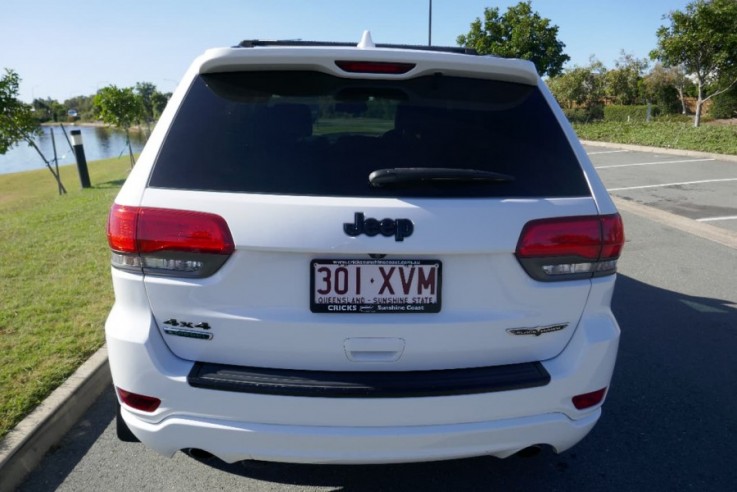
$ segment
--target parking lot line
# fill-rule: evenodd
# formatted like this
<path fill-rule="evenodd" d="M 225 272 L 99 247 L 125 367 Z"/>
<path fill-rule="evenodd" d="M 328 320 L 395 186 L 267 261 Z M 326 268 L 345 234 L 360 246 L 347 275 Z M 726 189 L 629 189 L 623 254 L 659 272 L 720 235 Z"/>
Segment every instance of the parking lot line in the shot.
<path fill-rule="evenodd" d="M 696 220 L 700 222 L 709 222 L 727 220 L 737 220 L 737 216 L 723 216 L 721 217 L 713 217 L 697 219 Z"/>
<path fill-rule="evenodd" d="M 709 183 L 737 181 L 737 178 L 725 178 L 723 179 L 717 179 L 683 182 L 669 183 L 653 185 L 636 186 L 630 187 L 610 188 L 606 191 L 612 192 L 655 188 L 676 186 L 680 186 Z"/>
<path fill-rule="evenodd" d="M 589 152 L 588 155 L 597 155 L 604 154 L 617 153 L 630 152 L 627 150 L 612 150 L 608 151 L 603 151 L 593 152 Z"/>
<path fill-rule="evenodd" d="M 661 161 L 634 163 L 600 166 L 596 166 L 596 169 L 601 169 L 622 168 L 627 167 L 646 166 L 666 164 L 686 163 L 693 162 L 698 162 L 713 161 L 716 159 L 710 158 L 706 158 L 704 159 L 691 159 L 683 160 Z"/>

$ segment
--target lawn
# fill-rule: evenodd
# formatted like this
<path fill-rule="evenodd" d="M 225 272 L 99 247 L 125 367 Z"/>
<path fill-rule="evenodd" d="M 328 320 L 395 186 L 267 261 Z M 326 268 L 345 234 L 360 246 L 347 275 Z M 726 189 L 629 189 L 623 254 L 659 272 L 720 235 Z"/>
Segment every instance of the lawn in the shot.
<path fill-rule="evenodd" d="M 693 150 L 713 153 L 737 155 L 737 125 L 728 125 L 718 126 L 705 124 L 695 129 L 691 122 L 671 121 L 657 121 L 647 122 L 610 122 L 578 123 L 573 125 L 580 139 L 670 148 Z"/>
<path fill-rule="evenodd" d="M 64 166 L 60 174 L 69 194 L 59 197 L 55 181 L 46 169 L 0 176 L 0 315 L 0 439 L 104 343 L 103 323 L 113 301 L 105 227 L 108 209 L 129 170 L 129 160 L 125 158 L 91 162 L 89 166 L 93 189 L 81 190 L 75 166 Z"/>

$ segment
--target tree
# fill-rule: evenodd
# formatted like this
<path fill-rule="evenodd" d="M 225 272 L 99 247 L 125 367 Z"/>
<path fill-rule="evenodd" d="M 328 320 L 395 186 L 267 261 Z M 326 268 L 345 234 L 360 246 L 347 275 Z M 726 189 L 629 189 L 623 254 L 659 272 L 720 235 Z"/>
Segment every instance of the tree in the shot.
<path fill-rule="evenodd" d="M 31 107 L 17 100 L 20 79 L 16 72 L 11 70 L 5 69 L 5 74 L 0 80 L 0 154 L 4 154 L 13 146 L 20 141 L 25 140 L 26 136 L 36 134 L 38 130 L 38 126 L 32 115 Z"/>
<path fill-rule="evenodd" d="M 501 16 L 498 8 L 485 8 L 483 26 L 480 17 L 472 22 L 468 34 L 457 36 L 457 43 L 461 46 L 473 48 L 480 54 L 492 54 L 504 57 L 520 58 L 532 61 L 540 75 L 546 74 L 552 77 L 561 73 L 563 64 L 571 59 L 562 52 L 566 45 L 557 39 L 558 26 L 552 25 L 549 19 L 540 17 L 538 13 L 532 11 L 531 2 L 527 1 L 508 8 L 505 14 Z"/>
<path fill-rule="evenodd" d="M 130 159 L 132 168 L 135 162 L 133 156 L 129 135 L 130 127 L 135 123 L 140 121 L 143 112 L 140 98 L 134 92 L 133 88 L 119 88 L 114 85 L 101 88 L 94 97 L 93 103 L 96 112 L 102 121 L 124 130 L 129 151 Z"/>
<path fill-rule="evenodd" d="M 680 111 L 683 115 L 687 113 L 684 96 L 688 87 L 693 84 L 686 75 L 682 67 L 666 67 L 658 62 L 652 69 L 649 74 L 644 77 L 643 82 L 643 86 L 646 96 L 657 104 L 662 112 L 667 113 L 676 113 Z"/>
<path fill-rule="evenodd" d="M 697 97 L 694 126 L 699 127 L 704 102 L 726 91 L 737 82 L 737 0 L 696 0 L 686 6 L 685 12 L 676 10 L 665 16 L 670 22 L 670 26 L 661 26 L 656 33 L 658 40 L 657 48 L 650 53 L 651 58 L 659 60 L 669 66 L 683 66 L 686 72 L 693 76 L 697 89 Z"/>
<path fill-rule="evenodd" d="M 59 175 L 54 169 L 34 141 L 34 137 L 40 133 L 39 124 L 33 113 L 31 106 L 18 100 L 20 78 L 17 73 L 5 68 L 5 75 L 0 78 L 0 155 L 5 153 L 12 147 L 23 140 L 36 150 L 57 182 L 60 194 L 66 192 Z"/>
<path fill-rule="evenodd" d="M 63 121 L 66 117 L 66 111 L 62 104 L 55 100 L 50 98 L 42 99 L 36 98 L 31 102 L 32 109 L 37 119 L 42 122 L 54 121 L 52 122 Z"/>
<path fill-rule="evenodd" d="M 159 118 L 168 101 L 168 96 L 159 92 L 154 84 L 149 82 L 137 82 L 134 90 L 140 99 L 144 118 L 149 128 L 150 134 L 150 124 Z"/>
<path fill-rule="evenodd" d="M 94 118 L 93 100 L 93 96 L 86 96 L 80 95 L 68 99 L 63 102 L 63 104 L 65 111 L 74 110 L 78 113 L 79 118 L 83 120 L 90 120 Z"/>
<path fill-rule="evenodd" d="M 623 51 L 622 49 L 620 57 L 615 63 L 615 68 L 606 72 L 605 79 L 605 93 L 614 103 L 622 105 L 631 105 L 641 102 L 642 96 L 642 83 L 643 75 L 648 66 L 648 61 L 645 59 L 639 59 Z"/>
<path fill-rule="evenodd" d="M 601 105 L 604 94 L 604 82 L 607 72 L 602 62 L 592 57 L 587 66 L 583 67 L 576 66 L 560 75 L 549 79 L 547 83 L 551 91 L 561 107 L 570 109 L 581 107 L 588 109 Z"/>
<path fill-rule="evenodd" d="M 709 112 L 712 117 L 722 119 L 737 118 L 737 85 L 733 85 L 729 90 L 715 97 L 714 98 L 713 104 Z"/>

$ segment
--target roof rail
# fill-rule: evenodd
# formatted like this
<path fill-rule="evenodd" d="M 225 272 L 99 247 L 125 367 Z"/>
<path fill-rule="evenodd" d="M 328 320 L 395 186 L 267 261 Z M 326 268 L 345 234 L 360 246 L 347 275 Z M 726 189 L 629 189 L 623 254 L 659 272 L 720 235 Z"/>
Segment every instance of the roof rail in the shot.
<path fill-rule="evenodd" d="M 282 47 L 356 47 L 356 43 L 342 42 L 318 41 L 286 40 L 276 40 L 272 41 L 264 40 L 243 40 L 235 47 L 248 48 L 273 46 Z M 463 47 L 451 47 L 418 45 L 386 44 L 378 43 L 374 46 L 378 48 L 386 48 L 416 50 L 474 55 L 478 54 L 475 49 Z"/>

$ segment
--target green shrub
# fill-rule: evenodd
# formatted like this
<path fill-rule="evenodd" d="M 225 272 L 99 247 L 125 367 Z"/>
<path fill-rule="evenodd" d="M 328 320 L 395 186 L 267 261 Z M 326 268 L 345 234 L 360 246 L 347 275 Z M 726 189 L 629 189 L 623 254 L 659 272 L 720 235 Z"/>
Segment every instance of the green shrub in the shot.
<path fill-rule="evenodd" d="M 715 97 L 714 97 L 712 106 L 709 111 L 710 116 L 716 119 L 725 119 L 737 117 L 737 84 L 728 91 Z"/>
<path fill-rule="evenodd" d="M 682 105 L 678 95 L 678 91 L 672 86 L 665 86 L 654 92 L 654 102 L 661 114 L 678 114 L 682 112 Z"/>
<path fill-rule="evenodd" d="M 656 119 L 657 122 L 681 123 L 688 124 L 693 124 L 694 117 L 691 115 L 686 115 L 678 113 L 673 113 L 669 114 L 663 114 L 659 115 Z M 704 117 L 702 117 L 702 121 L 704 121 Z"/>
<path fill-rule="evenodd" d="M 648 105 L 610 105 L 603 108 L 604 121 L 613 122 L 643 122 L 647 120 Z M 655 105 L 651 105 L 651 117 L 657 116 L 660 112 L 659 108 Z"/>
<path fill-rule="evenodd" d="M 563 109 L 563 112 L 571 123 L 587 123 L 603 119 L 604 115 L 602 106 L 598 105 L 595 105 L 588 108 L 583 107 L 568 109 Z"/>
<path fill-rule="evenodd" d="M 643 145 L 655 147 L 685 149 L 713 153 L 737 155 L 737 127 L 733 125 L 703 125 L 697 128 L 693 127 L 692 120 L 684 122 L 669 122 L 656 120 L 649 123 L 641 122 L 600 122 L 585 124 L 573 124 L 574 128 L 580 139 L 628 144 Z"/>

